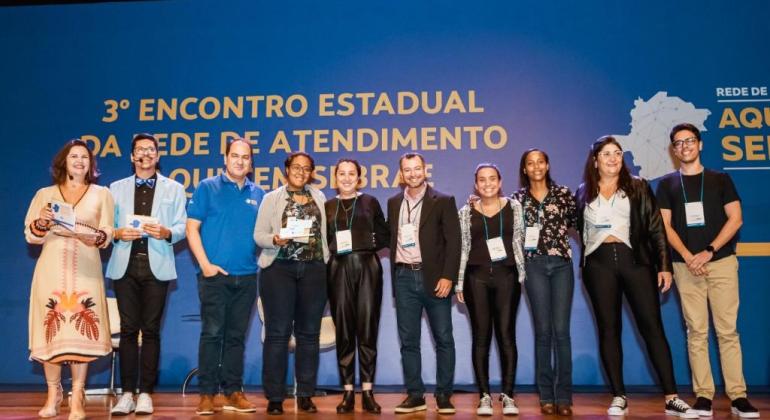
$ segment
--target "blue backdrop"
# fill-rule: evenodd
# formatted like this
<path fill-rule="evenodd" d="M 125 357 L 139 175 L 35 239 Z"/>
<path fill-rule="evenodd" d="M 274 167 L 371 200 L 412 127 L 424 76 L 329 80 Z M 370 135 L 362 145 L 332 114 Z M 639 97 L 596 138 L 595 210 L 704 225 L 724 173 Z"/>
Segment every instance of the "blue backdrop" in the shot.
<path fill-rule="evenodd" d="M 678 1 L 626 2 L 491 1 L 487 2 L 269 2 L 243 1 L 164 1 L 0 8 L 0 76 L 0 135 L 7 151 L 0 157 L 0 233 L 6 242 L 0 261 L 5 270 L 0 301 L 4 343 L 0 348 L 0 384 L 42 383 L 41 367 L 28 360 L 26 327 L 30 281 L 38 251 L 22 240 L 23 217 L 35 190 L 50 183 L 47 171 L 52 156 L 65 140 L 80 136 L 96 146 L 104 185 L 129 174 L 128 148 L 134 132 L 157 132 L 163 143 L 162 169 L 192 192 L 197 181 L 222 167 L 221 140 L 236 133 L 254 140 L 255 176 L 264 189 L 274 188 L 286 150 L 306 150 L 316 157 L 320 185 L 328 195 L 330 166 L 342 155 L 356 156 L 367 168 L 368 190 L 382 201 L 395 193 L 396 158 L 408 150 L 425 154 L 435 186 L 462 199 L 471 191 L 474 164 L 488 160 L 501 166 L 507 193 L 518 185 L 518 160 L 523 151 L 534 146 L 550 152 L 554 179 L 575 189 L 590 142 L 602 134 L 620 135 L 635 172 L 653 180 L 673 169 L 666 149 L 668 129 L 677 122 L 690 121 L 704 128 L 704 164 L 730 172 L 743 199 L 744 223 L 740 238 L 741 290 L 740 322 L 747 382 L 752 387 L 770 385 L 768 322 L 770 227 L 764 213 L 770 204 L 765 184 L 770 181 L 769 28 L 770 3 L 761 1 L 723 2 Z M 160 385 L 177 385 L 197 363 L 198 303 L 192 256 L 183 244 L 176 255 L 179 278 L 172 286 L 163 327 Z M 605 385 L 599 362 L 595 325 L 581 281 L 576 282 L 572 329 L 576 385 Z M 388 277 L 383 301 L 377 384 L 402 384 L 394 310 Z M 690 383 L 684 327 L 675 291 L 662 296 L 665 327 L 673 351 L 677 382 Z M 655 382 L 635 328 L 627 320 L 624 334 L 626 383 L 645 385 Z M 519 358 L 516 383 L 534 383 L 533 336 L 528 303 L 522 304 L 517 323 Z M 458 385 L 473 383 L 467 311 L 459 304 L 454 309 Z M 254 315 L 247 345 L 245 383 L 261 383 L 261 321 Z M 334 350 L 322 353 L 319 383 L 338 384 Z M 431 340 L 424 329 L 424 377 L 434 383 L 434 360 Z M 108 368 L 104 360 L 94 368 L 91 383 L 106 383 Z M 493 357 L 493 380 L 499 381 L 499 365 Z M 720 367 L 712 350 L 712 363 L 717 375 Z"/>

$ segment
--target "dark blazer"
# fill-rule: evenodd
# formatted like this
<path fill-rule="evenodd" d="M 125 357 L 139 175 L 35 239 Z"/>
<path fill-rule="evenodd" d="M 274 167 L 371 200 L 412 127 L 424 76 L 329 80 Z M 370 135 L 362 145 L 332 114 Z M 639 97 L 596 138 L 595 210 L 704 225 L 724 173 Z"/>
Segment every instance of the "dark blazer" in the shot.
<path fill-rule="evenodd" d="M 627 192 L 630 202 L 630 241 L 632 246 L 635 264 L 654 266 L 657 272 L 672 272 L 672 268 L 665 230 L 659 208 L 651 188 L 646 180 L 633 176 L 632 183 L 632 191 Z M 584 212 L 586 204 L 583 199 L 585 186 L 581 184 L 576 192 L 576 200 L 578 208 L 578 228 L 582 247 L 580 265 L 583 266 L 585 262 L 585 247 L 583 243 L 584 221 Z"/>
<path fill-rule="evenodd" d="M 435 295 L 435 288 L 440 278 L 450 279 L 456 285 L 459 269 L 461 245 L 460 226 L 454 197 L 441 193 L 428 185 L 422 205 L 419 227 L 419 239 L 423 268 L 423 282 L 425 290 L 431 296 Z M 390 229 L 390 248 L 391 278 L 394 282 L 399 222 L 399 211 L 404 198 L 404 192 L 402 191 L 388 200 L 387 208 L 388 222 Z"/>

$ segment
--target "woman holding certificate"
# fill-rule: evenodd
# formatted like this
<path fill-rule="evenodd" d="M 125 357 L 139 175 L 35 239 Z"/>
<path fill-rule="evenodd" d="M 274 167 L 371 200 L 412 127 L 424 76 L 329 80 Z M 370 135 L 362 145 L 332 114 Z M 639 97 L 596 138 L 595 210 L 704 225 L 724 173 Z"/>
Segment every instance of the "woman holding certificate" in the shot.
<path fill-rule="evenodd" d="M 315 165 L 311 156 L 303 152 L 296 152 L 289 155 L 284 162 L 287 184 L 265 195 L 259 209 L 253 237 L 262 250 L 258 263 L 261 269 L 259 285 L 264 313 L 265 342 L 263 348 L 263 383 L 265 395 L 269 402 L 267 409 L 268 414 L 279 415 L 283 413 L 282 403 L 285 398 L 289 340 L 293 332 L 296 340 L 295 356 L 297 391 L 297 406 L 301 412 L 313 413 L 317 410 L 311 399 L 315 391 L 319 358 L 319 340 L 321 321 L 326 302 L 326 263 L 329 257 L 324 206 L 325 198 L 322 192 L 310 185 Z"/>
<path fill-rule="evenodd" d="M 76 139 L 66 143 L 53 159 L 51 170 L 54 185 L 38 190 L 29 207 L 25 220 L 25 236 L 28 243 L 42 246 L 42 251 L 35 268 L 31 290 L 29 318 L 29 340 L 30 358 L 43 363 L 48 392 L 46 403 L 38 413 L 40 417 L 54 417 L 58 415 L 64 394 L 61 383 L 62 364 L 69 364 L 72 375 L 72 395 L 69 419 L 85 419 L 85 396 L 84 392 L 88 363 L 111 352 L 109 327 L 99 248 L 105 248 L 111 239 L 114 213 L 112 197 L 108 189 L 95 184 L 98 173 L 94 155 L 83 141 Z"/>
<path fill-rule="evenodd" d="M 388 245 L 390 236 L 389 229 L 380 205 L 375 197 L 358 192 L 362 167 L 355 159 L 342 158 L 337 162 L 335 173 L 338 196 L 326 202 L 327 235 L 331 257 L 329 264 L 328 281 L 330 307 L 336 330 L 336 344 L 339 373 L 344 389 L 342 401 L 336 408 L 338 413 L 351 413 L 354 409 L 354 393 L 356 349 L 358 349 L 359 369 L 362 386 L 362 406 L 365 411 L 371 413 L 381 413 L 381 408 L 374 399 L 372 390 L 377 358 L 377 342 L 382 294 L 382 267 L 376 252 Z"/>
<path fill-rule="evenodd" d="M 502 179 L 498 168 L 494 164 L 482 163 L 475 168 L 475 190 L 480 199 L 464 206 L 459 212 L 461 231 L 461 250 L 460 267 L 456 293 L 459 301 L 467 304 L 471 322 L 472 340 L 472 360 L 475 378 L 480 398 L 476 415 L 491 416 L 493 412 L 489 380 L 489 355 L 493 331 L 497 341 L 500 356 L 502 391 L 500 397 L 503 415 L 516 415 L 519 411 L 514 400 L 514 382 L 518 355 L 515 340 L 516 315 L 521 293 L 521 283 L 525 277 L 525 271 L 523 251 L 522 207 L 518 201 L 501 196 Z"/>

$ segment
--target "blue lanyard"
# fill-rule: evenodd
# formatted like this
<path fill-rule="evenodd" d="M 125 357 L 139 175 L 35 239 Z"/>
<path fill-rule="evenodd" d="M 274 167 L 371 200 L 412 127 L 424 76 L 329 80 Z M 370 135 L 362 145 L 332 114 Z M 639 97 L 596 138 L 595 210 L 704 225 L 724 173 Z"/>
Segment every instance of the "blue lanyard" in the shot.
<path fill-rule="evenodd" d="M 483 203 L 479 200 L 479 205 L 481 209 L 482 220 L 483 220 L 485 231 L 485 240 L 489 240 L 487 221 L 486 223 L 486 217 L 483 210 Z M 502 211 L 502 207 L 498 197 L 498 203 L 499 209 L 498 213 L 499 221 L 499 228 L 500 232 L 499 236 L 502 237 L 503 235 Z"/>
<path fill-rule="evenodd" d="M 611 208 L 614 208 L 614 202 L 617 196 L 617 189 L 613 194 L 611 202 Z M 597 205 L 597 207 L 601 207 L 601 200 L 603 197 L 599 191 Z"/>
<path fill-rule="evenodd" d="M 356 195 L 353 202 L 351 214 L 350 218 L 348 220 L 348 230 L 352 230 L 352 223 L 354 218 L 356 205 L 358 196 Z M 340 198 L 337 202 L 335 213 L 334 222 L 335 232 L 339 231 L 337 225 L 337 218 L 340 205 L 340 202 L 343 200 Z M 346 215 L 347 217 L 347 212 Z"/>
<path fill-rule="evenodd" d="M 700 199 L 700 202 L 704 201 L 703 200 L 705 173 L 705 168 L 701 173 L 702 177 L 701 178 Z M 689 203 L 688 202 L 685 189 L 683 182 L 683 179 L 682 174 L 680 169 L 679 173 L 680 177 L 680 183 L 682 187 L 682 191 L 684 200 L 685 203 Z"/>

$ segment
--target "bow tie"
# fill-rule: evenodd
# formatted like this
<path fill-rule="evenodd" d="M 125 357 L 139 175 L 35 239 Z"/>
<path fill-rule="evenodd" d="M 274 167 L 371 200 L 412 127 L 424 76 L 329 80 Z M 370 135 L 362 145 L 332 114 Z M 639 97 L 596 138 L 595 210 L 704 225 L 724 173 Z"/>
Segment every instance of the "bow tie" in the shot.
<path fill-rule="evenodd" d="M 139 177 L 135 178 L 135 183 L 136 187 L 140 187 L 144 185 L 152 189 L 155 186 L 156 180 L 155 178 L 146 179 L 138 178 Z"/>

